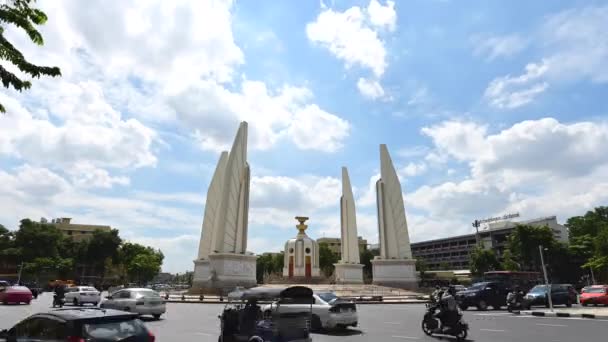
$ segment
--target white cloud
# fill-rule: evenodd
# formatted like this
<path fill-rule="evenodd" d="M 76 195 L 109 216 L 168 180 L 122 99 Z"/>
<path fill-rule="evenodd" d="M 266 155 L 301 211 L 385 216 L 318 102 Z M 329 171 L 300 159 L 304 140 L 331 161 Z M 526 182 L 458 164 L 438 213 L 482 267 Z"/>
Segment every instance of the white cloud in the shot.
<path fill-rule="evenodd" d="M 429 153 L 429 155 L 435 154 L 444 155 L 448 155 L 462 161 L 472 160 L 485 153 L 484 137 L 487 131 L 487 127 L 483 125 L 479 125 L 473 122 L 453 121 L 446 121 L 436 125 L 428 127 L 422 127 L 421 132 L 425 135 L 431 137 L 437 151 Z"/>
<path fill-rule="evenodd" d="M 562 220 L 582 213 L 604 203 L 608 198 L 604 190 L 608 187 L 608 155 L 602 152 L 608 149 L 608 124 L 604 122 L 581 122 L 566 124 L 551 118 L 524 121 L 492 134 L 474 124 L 447 122 L 422 131 L 433 138 L 437 152 L 468 164 L 470 173 L 464 179 L 423 186 L 406 195 L 409 205 L 417 210 L 418 216 L 430 218 L 444 217 L 457 222 L 466 223 L 473 219 L 518 210 L 526 218 L 555 215 Z M 477 132 L 477 139 L 468 140 L 472 132 Z M 450 232 L 448 227 L 437 227 L 438 231 Z"/>
<path fill-rule="evenodd" d="M 420 162 L 416 163 L 410 162 L 404 167 L 397 171 L 401 176 L 402 177 L 411 177 L 420 175 L 427 171 L 427 164 L 423 162 Z"/>
<path fill-rule="evenodd" d="M 548 82 L 543 81 L 541 77 L 550 69 L 546 61 L 539 64 L 532 63 L 525 66 L 526 72 L 520 76 L 514 77 L 508 75 L 493 79 L 486 89 L 484 95 L 491 105 L 498 108 L 505 108 L 510 109 L 520 107 L 529 103 L 534 100 L 537 96 L 545 91 L 549 86 Z"/>
<path fill-rule="evenodd" d="M 374 100 L 379 98 L 384 97 L 385 93 L 383 88 L 379 82 L 375 80 L 363 78 L 359 78 L 358 83 L 357 81 L 357 86 L 361 94 L 366 97 Z"/>
<path fill-rule="evenodd" d="M 531 33 L 531 40 L 544 56 L 540 62 L 527 64 L 525 73 L 517 77 L 513 77 L 509 75 L 496 78 L 491 81 L 485 92 L 485 97 L 493 107 L 510 109 L 520 107 L 531 102 L 548 88 L 553 83 L 575 82 L 581 80 L 587 80 L 597 83 L 608 83 L 608 66 L 605 62 L 608 58 L 608 43 L 605 37 L 608 36 L 608 6 L 588 6 L 588 7 L 566 10 L 547 17 L 537 32 Z M 489 56 L 500 55 L 519 45 L 513 38 L 506 40 L 511 43 L 505 45 L 505 41 L 498 40 L 489 48 L 482 48 Z"/>
<path fill-rule="evenodd" d="M 171 98 L 170 102 L 182 122 L 195 130 L 195 136 L 203 149 L 217 151 L 227 149 L 231 143 L 239 122 L 244 120 L 249 122 L 249 146 L 255 149 L 269 149 L 281 139 L 291 139 L 298 148 L 332 152 L 342 148 L 342 142 L 349 134 L 350 124 L 345 120 L 323 110 L 311 101 L 313 96 L 309 88 L 286 86 L 275 92 L 268 88 L 263 82 L 253 81 L 243 81 L 239 92 L 229 91 L 217 83 L 210 82 L 200 82 L 186 91 Z"/>
<path fill-rule="evenodd" d="M 67 116 L 61 124 L 56 124 L 46 119 L 39 119 L 14 99 L 0 92 L 0 101 L 7 107 L 7 112 L 0 127 L 0 153 L 23 159 L 31 163 L 62 166 L 85 162 L 104 167 L 133 168 L 156 165 L 157 159 L 151 149 L 156 136 L 155 132 L 135 119 L 123 119 L 101 98 L 99 93 L 92 94 L 88 92 L 91 88 L 83 84 L 80 89 L 83 93 L 80 101 L 87 101 L 92 106 L 100 105 L 100 109 L 92 109 L 83 104 L 81 113 L 77 115 L 77 106 L 66 105 L 70 110 L 61 111 Z M 88 98 L 85 94 L 93 96 Z"/>
<path fill-rule="evenodd" d="M 371 0 L 367 8 L 371 24 L 381 28 L 385 28 L 390 31 L 394 31 L 396 27 L 397 15 L 395 9 L 395 1 L 387 1 L 384 7 L 379 1 L 375 0 Z"/>
<path fill-rule="evenodd" d="M 386 59 L 387 51 L 382 36 L 385 31 L 391 32 L 395 30 L 397 17 L 394 7 L 395 3 L 388 0 L 384 6 L 376 0 L 371 0 L 367 8 L 356 6 L 349 8 L 342 12 L 322 6 L 322 10 L 314 22 L 308 23 L 306 27 L 307 36 L 309 40 L 329 50 L 335 57 L 344 62 L 346 69 L 350 69 L 356 65 L 372 71 L 375 80 L 359 78 L 357 86 L 362 95 L 368 98 L 375 99 L 383 97 L 384 91 L 378 81 L 385 71 L 388 65 Z"/>
<path fill-rule="evenodd" d="M 608 65 L 606 61 L 608 57 L 608 42 L 606 38 L 608 34 L 608 6 L 591 6 L 566 10 L 548 17 L 542 26 L 538 38 L 548 52 L 547 62 L 549 66 L 548 77 L 560 81 L 575 81 L 581 79 L 588 79 L 594 82 L 601 83 L 608 83 Z"/>
<path fill-rule="evenodd" d="M 408 107 L 409 106 L 417 106 L 425 104 L 429 102 L 431 98 L 428 88 L 424 86 L 421 87 L 417 88 L 410 97 L 407 102 Z"/>
<path fill-rule="evenodd" d="M 510 34 L 508 35 L 499 36 L 485 35 L 476 35 L 471 38 L 471 43 L 474 45 L 473 54 L 477 56 L 484 56 L 487 61 L 491 61 L 498 58 L 508 58 L 520 52 L 527 47 L 528 42 L 518 34 Z"/>
<path fill-rule="evenodd" d="M 98 168 L 91 164 L 86 162 L 82 163 L 78 163 L 65 171 L 72 177 L 72 182 L 77 186 L 83 188 L 112 188 L 114 184 L 126 186 L 130 184 L 130 179 L 125 176 L 112 177 L 106 170 Z"/>

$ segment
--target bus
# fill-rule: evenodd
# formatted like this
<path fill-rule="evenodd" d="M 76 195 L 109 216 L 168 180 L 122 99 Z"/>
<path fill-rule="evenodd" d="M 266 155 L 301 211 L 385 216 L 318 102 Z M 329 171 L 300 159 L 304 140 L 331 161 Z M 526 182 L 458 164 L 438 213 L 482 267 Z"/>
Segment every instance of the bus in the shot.
<path fill-rule="evenodd" d="M 526 292 L 534 286 L 543 282 L 540 272 L 531 272 L 509 271 L 491 271 L 484 273 L 484 281 L 489 281 L 498 282 L 503 284 L 509 289 L 515 286 L 519 286 L 521 290 Z"/>

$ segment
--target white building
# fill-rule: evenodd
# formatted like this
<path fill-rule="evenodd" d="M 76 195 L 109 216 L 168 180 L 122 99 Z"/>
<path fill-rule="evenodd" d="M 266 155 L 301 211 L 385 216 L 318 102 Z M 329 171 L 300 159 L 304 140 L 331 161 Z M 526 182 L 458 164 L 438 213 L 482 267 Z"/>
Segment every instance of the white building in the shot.
<path fill-rule="evenodd" d="M 320 276 L 319 261 L 319 250 L 318 243 L 314 240 L 308 237 L 305 232 L 308 226 L 304 222 L 309 218 L 305 217 L 295 217 L 301 223 L 296 226 L 299 231 L 296 237 L 289 240 L 285 243 L 283 276 L 290 278 L 305 278 L 310 279 Z"/>

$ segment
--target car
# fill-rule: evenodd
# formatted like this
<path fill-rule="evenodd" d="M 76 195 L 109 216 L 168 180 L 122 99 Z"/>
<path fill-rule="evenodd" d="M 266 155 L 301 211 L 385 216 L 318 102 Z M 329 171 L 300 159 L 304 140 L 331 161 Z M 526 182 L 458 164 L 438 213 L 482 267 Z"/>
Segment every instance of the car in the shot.
<path fill-rule="evenodd" d="M 495 309 L 499 309 L 503 306 L 506 306 L 506 297 L 509 291 L 505 285 L 499 282 L 480 282 L 474 284 L 465 290 L 457 292 L 456 299 L 461 310 L 466 310 L 470 307 L 475 307 L 479 310 L 484 311 L 490 306 Z"/>
<path fill-rule="evenodd" d="M 0 332 L 0 339 L 8 342 L 25 341 L 56 341 L 75 342 L 116 341 L 155 342 L 155 337 L 138 318 L 136 314 L 122 311 L 86 307 L 88 308 L 65 308 L 43 313 L 37 313 L 23 320 L 11 328 Z"/>
<path fill-rule="evenodd" d="M 103 308 L 108 308 L 132 312 L 141 315 L 150 315 L 157 319 L 159 319 L 166 311 L 166 307 L 165 302 L 156 291 L 144 288 L 129 288 L 117 291 L 106 297 L 106 299 L 101 302 L 100 307 Z"/>
<path fill-rule="evenodd" d="M 87 303 L 92 303 L 95 307 L 100 301 L 100 292 L 96 288 L 89 286 L 74 286 L 66 289 L 65 296 L 65 302 L 70 303 L 76 306 L 83 305 Z"/>
<path fill-rule="evenodd" d="M 551 284 L 551 297 L 553 305 L 565 305 L 569 307 L 578 302 L 577 298 L 577 294 L 573 286 L 569 284 Z M 549 307 L 549 303 L 547 299 L 547 292 L 549 287 L 546 285 L 536 285 L 524 296 L 523 307 L 528 309 L 532 306 L 536 306 L 540 305 Z"/>
<path fill-rule="evenodd" d="M 338 297 L 332 292 L 313 293 L 314 301 L 312 305 L 312 314 L 311 327 L 313 331 L 318 331 L 322 329 L 344 329 L 348 327 L 356 327 L 358 324 L 358 318 L 356 306 L 354 302 L 343 300 Z M 298 312 L 310 310 L 310 304 L 280 304 L 280 312 Z M 264 306 L 262 310 L 265 314 L 269 314 L 272 309 L 276 308 L 276 304 Z"/>
<path fill-rule="evenodd" d="M 602 304 L 608 306 L 608 285 L 597 285 L 593 286 L 586 287 L 582 290 L 582 294 L 580 296 L 580 301 L 583 306 L 591 305 L 595 305 Z"/>
<path fill-rule="evenodd" d="M 0 290 L 1 290 L 7 287 L 11 286 L 11 283 L 7 281 L 1 280 L 0 281 Z"/>
<path fill-rule="evenodd" d="M 21 303 L 30 304 L 33 296 L 31 291 L 27 287 L 23 286 L 9 286 L 0 291 L 0 301 L 5 305 L 12 303 L 17 303 L 17 304 Z"/>

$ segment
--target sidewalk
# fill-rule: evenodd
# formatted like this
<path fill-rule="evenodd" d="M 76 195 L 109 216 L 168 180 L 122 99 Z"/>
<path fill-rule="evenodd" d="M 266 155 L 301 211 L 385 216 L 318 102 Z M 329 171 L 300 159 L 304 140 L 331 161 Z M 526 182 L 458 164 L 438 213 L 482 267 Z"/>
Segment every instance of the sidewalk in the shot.
<path fill-rule="evenodd" d="M 542 308 L 544 309 L 524 310 L 520 311 L 519 314 L 526 315 L 540 316 L 549 317 L 566 317 L 589 318 L 604 319 L 608 319 L 608 307 L 574 307 L 570 308 L 554 308 L 554 311 L 552 312 L 548 309 Z"/>

